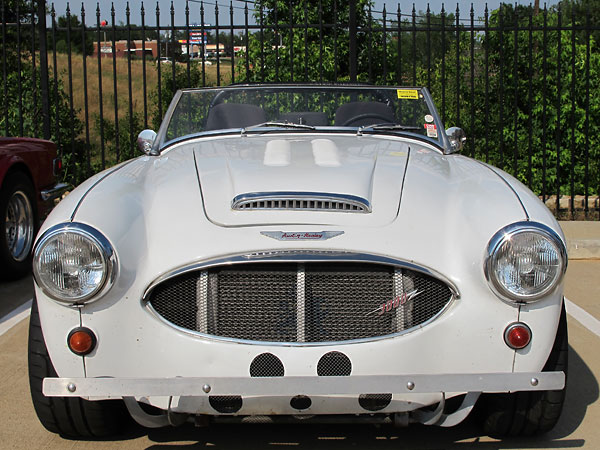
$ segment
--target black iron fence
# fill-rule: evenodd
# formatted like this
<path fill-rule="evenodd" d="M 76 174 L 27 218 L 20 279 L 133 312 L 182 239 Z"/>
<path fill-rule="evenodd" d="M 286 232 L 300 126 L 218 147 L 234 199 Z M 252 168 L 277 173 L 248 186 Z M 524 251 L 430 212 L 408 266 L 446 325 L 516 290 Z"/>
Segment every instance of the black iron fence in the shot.
<path fill-rule="evenodd" d="M 505 6 L 476 15 L 473 5 L 466 13 L 458 8 L 436 12 L 397 5 L 377 11 L 366 0 L 274 1 L 238 1 L 225 4 L 213 1 L 142 4 L 139 11 L 132 11 L 128 5 L 106 11 L 85 9 L 57 11 L 52 4 L 47 11 L 45 1 L 1 0 L 2 101 L 0 105 L 0 129 L 3 135 L 36 136 L 52 139 L 59 145 L 69 182 L 78 183 L 94 172 L 136 155 L 135 138 L 143 128 L 156 128 L 175 90 L 182 87 L 216 85 L 244 82 L 354 82 L 428 86 L 447 125 L 464 127 L 469 138 L 464 153 L 502 168 L 530 187 L 562 218 L 599 218 L 600 170 L 600 74 L 600 25 L 590 22 L 591 14 L 576 2 L 538 10 L 533 6 Z"/>

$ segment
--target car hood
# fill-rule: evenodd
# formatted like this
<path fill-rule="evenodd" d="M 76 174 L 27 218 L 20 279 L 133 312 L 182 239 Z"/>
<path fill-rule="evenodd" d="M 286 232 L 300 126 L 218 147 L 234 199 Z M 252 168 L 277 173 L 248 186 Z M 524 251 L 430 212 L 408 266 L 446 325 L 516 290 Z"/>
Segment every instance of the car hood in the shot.
<path fill-rule="evenodd" d="M 299 161 L 292 155 L 290 164 L 295 163 L 295 170 L 289 170 L 287 177 L 274 175 L 278 167 L 263 164 L 266 141 L 282 137 L 198 139 L 175 144 L 158 156 L 143 156 L 98 175 L 80 186 L 58 205 L 43 226 L 41 232 L 56 224 L 71 220 L 91 225 L 101 231 L 118 250 L 122 280 L 144 273 L 148 282 L 164 271 L 191 261 L 197 261 L 233 252 L 254 251 L 273 248 L 275 241 L 262 235 L 262 231 L 345 231 L 332 240 L 311 241 L 310 248 L 341 248 L 355 251 L 397 255 L 426 264 L 441 273 L 452 273 L 459 260 L 471 268 L 480 267 L 484 249 L 491 236 L 505 225 L 529 218 L 522 204 L 542 204 L 536 199 L 516 195 L 520 188 L 516 183 L 513 187 L 505 180 L 506 175 L 472 159 L 459 155 L 444 155 L 434 147 L 417 140 L 398 137 L 345 135 L 332 137 L 340 153 L 340 166 L 322 167 L 315 163 L 311 140 L 298 134 L 290 137 L 292 150 L 297 148 L 309 154 Z M 231 200 L 238 194 L 247 190 L 326 190 L 366 197 L 371 203 L 372 213 L 293 211 L 236 211 L 231 209 Z M 530 220 L 554 221 L 549 212 L 531 206 Z M 299 242 L 289 241 L 276 244 L 295 249 Z M 262 176 L 252 174 L 251 166 Z M 456 255 L 471 255 L 464 260 Z M 330 184 L 335 175 L 338 184 Z"/>
<path fill-rule="evenodd" d="M 458 155 L 444 155 L 434 147 L 414 139 L 385 136 L 326 135 L 306 137 L 300 134 L 293 135 L 203 138 L 174 145 L 157 157 L 142 157 L 132 161 L 94 183 L 86 193 L 79 189 L 84 198 L 77 202 L 73 218 L 91 223 L 104 222 L 107 214 L 160 225 L 160 230 L 172 229 L 176 223 L 181 230 L 194 229 L 207 220 L 220 227 L 301 225 L 359 227 L 384 227 L 400 220 L 406 225 L 434 230 L 438 227 L 475 219 L 483 209 L 488 211 L 487 218 L 478 218 L 494 227 L 527 217 L 519 198 L 502 177 L 480 162 Z M 271 192 L 319 193 L 344 195 L 363 198 L 369 202 L 371 209 L 369 213 L 328 211 L 270 210 L 233 210 L 233 198 L 242 194 Z"/>
<path fill-rule="evenodd" d="M 321 224 L 348 224 L 381 225 L 392 222 L 397 215 L 401 196 L 402 184 L 411 147 L 421 148 L 420 144 L 411 144 L 402 140 L 379 139 L 374 137 L 338 136 L 327 135 L 317 136 L 313 134 L 308 138 L 301 135 L 288 136 L 256 135 L 223 139 L 204 140 L 193 148 L 206 214 L 213 223 L 224 226 L 240 226 L 266 223 Z M 279 194 L 289 195 L 301 200 L 330 195 L 363 199 L 370 208 L 370 212 L 317 210 L 292 210 L 282 207 L 275 209 L 251 209 L 237 210 L 231 207 L 235 198 L 257 195 L 259 199 Z"/>

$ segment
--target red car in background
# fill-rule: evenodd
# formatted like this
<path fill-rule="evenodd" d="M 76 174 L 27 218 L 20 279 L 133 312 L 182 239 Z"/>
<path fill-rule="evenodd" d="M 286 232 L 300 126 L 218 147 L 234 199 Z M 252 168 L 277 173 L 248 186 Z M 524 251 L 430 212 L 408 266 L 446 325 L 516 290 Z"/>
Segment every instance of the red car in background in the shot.
<path fill-rule="evenodd" d="M 64 183 L 57 183 L 56 178 L 60 169 L 61 163 L 57 155 L 56 145 L 49 141 L 32 138 L 10 138 L 0 137 L 0 279 L 14 279 L 24 275 L 30 270 L 32 245 L 39 226 L 54 204 L 53 200 L 62 194 L 67 187 Z"/>

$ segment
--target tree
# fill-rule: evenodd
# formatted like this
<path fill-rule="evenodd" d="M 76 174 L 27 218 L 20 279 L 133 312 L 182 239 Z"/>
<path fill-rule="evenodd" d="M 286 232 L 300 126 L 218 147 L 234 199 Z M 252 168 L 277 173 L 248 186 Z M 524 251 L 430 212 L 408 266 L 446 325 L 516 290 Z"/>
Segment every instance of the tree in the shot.
<path fill-rule="evenodd" d="M 250 66 L 247 75 L 245 71 L 246 54 L 238 61 L 243 79 L 254 82 L 259 81 L 330 80 L 349 79 L 349 50 L 348 46 L 349 34 L 347 24 L 349 13 L 349 3 L 335 0 L 323 0 L 319 2 L 290 2 L 283 0 L 263 0 L 256 3 L 254 14 L 255 20 L 263 29 L 249 36 L 249 42 L 247 50 Z M 359 72 L 367 72 L 367 36 L 362 31 L 357 37 L 359 53 Z M 368 7 L 372 4 L 371 0 L 357 0 L 357 25 L 364 30 L 368 23 Z M 318 27 L 319 23 L 340 25 L 337 27 Z"/>
<path fill-rule="evenodd" d="M 552 7 L 552 11 L 556 13 L 560 10 L 563 16 L 563 23 L 569 24 L 573 21 L 578 26 L 589 24 L 590 26 L 594 26 L 600 23 L 600 0 L 561 0 L 558 5 Z M 595 42 L 600 42 L 600 30 L 596 29 L 591 31 L 591 34 Z"/>
<path fill-rule="evenodd" d="M 398 14 L 406 15 L 407 11 L 398 11 L 388 16 L 391 20 L 389 26 L 393 31 L 388 43 L 388 49 L 387 64 L 392 70 L 391 82 L 408 85 L 428 84 L 431 76 L 432 65 L 448 56 L 449 43 L 452 39 L 451 29 L 455 24 L 455 14 L 446 12 L 443 6 L 439 14 L 432 13 L 429 8 L 425 11 L 415 11 L 414 6 L 409 16 L 399 21 Z M 419 73 L 426 75 L 425 79 L 419 78 Z M 430 31 L 426 33 L 422 31 L 426 29 Z M 423 68 L 427 72 L 421 72 Z"/>
<path fill-rule="evenodd" d="M 3 3 L 3 16 L 6 23 L 14 25 L 18 24 L 19 28 L 15 26 L 8 26 L 4 29 L 6 34 L 3 41 L 0 52 L 5 59 L 8 71 L 17 70 L 19 55 L 17 51 L 19 38 L 21 43 L 21 49 L 22 53 L 26 54 L 30 53 L 31 34 L 32 30 L 31 24 L 34 19 L 32 15 L 32 3 L 21 0 L 5 0 Z"/>
<path fill-rule="evenodd" d="M 75 53 L 90 55 L 93 53 L 93 46 L 94 38 L 91 33 L 86 33 L 85 42 L 83 40 L 81 32 L 82 24 L 78 16 L 74 15 L 67 16 L 59 16 L 57 20 L 56 43 L 56 48 L 58 52 L 67 53 L 69 48 L 69 42 L 71 47 L 71 51 Z M 52 38 L 48 40 L 50 50 L 52 48 Z M 70 26 L 70 33 L 66 29 Z"/>
<path fill-rule="evenodd" d="M 600 54 L 592 50 L 588 60 L 586 40 L 582 40 L 577 31 L 556 31 L 558 13 L 555 9 L 536 16 L 530 7 L 503 5 L 490 15 L 490 25 L 494 30 L 477 37 L 473 80 L 467 68 L 471 66 L 470 41 L 460 41 L 458 65 L 454 62 L 445 66 L 445 80 L 441 75 L 442 61 L 436 63 L 432 85 L 433 95 L 439 106 L 444 86 L 446 94 L 446 123 L 464 127 L 469 137 L 468 153 L 506 170 L 539 194 L 584 194 L 587 185 L 590 189 L 589 194 L 597 192 L 600 181 L 598 162 L 600 158 L 600 99 L 593 95 L 589 97 L 589 115 L 586 116 L 588 86 L 597 86 L 600 81 Z M 552 29 L 544 35 L 544 31 L 532 31 L 530 43 L 528 30 L 530 18 L 533 29 L 541 28 L 545 20 Z M 451 42 L 450 54 L 456 54 L 456 42 Z M 596 44 L 592 37 L 590 44 L 591 49 L 596 51 Z M 457 99 L 456 90 L 461 88 L 462 95 Z M 460 68 L 458 88 L 456 73 Z M 522 31 L 515 32 L 515 23 Z M 585 70 L 589 67 L 589 79 Z M 586 158 L 589 165 L 586 174 Z"/>
<path fill-rule="evenodd" d="M 15 71 L 8 72 L 7 87 L 7 96 L 0 96 L 0 131 L 3 135 L 13 136 L 41 137 L 42 113 L 40 95 L 41 91 L 40 76 L 39 70 L 34 73 L 32 65 L 29 61 L 22 61 L 21 72 Z M 82 162 L 85 151 L 85 144 L 79 137 L 83 129 L 83 124 L 77 117 L 77 111 L 71 116 L 68 98 L 61 81 L 58 79 L 56 92 L 52 87 L 49 91 L 49 97 L 51 132 L 50 139 L 59 145 L 58 149 L 62 156 L 65 169 L 64 179 L 74 184 L 81 182 L 88 176 L 87 169 Z M 53 87 L 54 81 L 50 74 L 49 85 Z M 19 91 L 19 76 L 21 86 Z"/>

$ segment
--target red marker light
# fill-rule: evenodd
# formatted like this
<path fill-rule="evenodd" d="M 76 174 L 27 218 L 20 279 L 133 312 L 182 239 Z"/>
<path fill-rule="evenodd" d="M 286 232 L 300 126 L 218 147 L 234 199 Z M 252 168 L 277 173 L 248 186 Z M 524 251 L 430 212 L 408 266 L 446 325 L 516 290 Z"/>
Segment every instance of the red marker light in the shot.
<path fill-rule="evenodd" d="M 506 343 L 510 348 L 517 349 L 521 349 L 526 347 L 530 343 L 532 334 L 530 328 L 526 324 L 517 322 L 512 324 L 507 327 L 504 333 L 504 339 Z"/>
<path fill-rule="evenodd" d="M 77 355 L 82 356 L 89 354 L 95 347 L 97 341 L 96 337 L 92 331 L 87 328 L 80 327 L 74 329 L 69 333 L 67 341 L 68 346 L 71 351 Z"/>
<path fill-rule="evenodd" d="M 58 176 L 61 174 L 62 168 L 62 161 L 60 157 L 58 157 L 53 160 L 53 174 L 54 176 Z"/>

